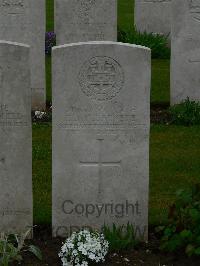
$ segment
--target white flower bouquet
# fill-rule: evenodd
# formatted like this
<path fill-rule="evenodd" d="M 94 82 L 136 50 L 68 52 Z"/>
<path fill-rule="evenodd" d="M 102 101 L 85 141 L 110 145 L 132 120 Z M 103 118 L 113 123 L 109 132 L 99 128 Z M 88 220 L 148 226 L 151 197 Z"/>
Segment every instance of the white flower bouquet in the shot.
<path fill-rule="evenodd" d="M 39 111 L 35 111 L 35 117 L 38 119 L 43 119 L 46 114 L 46 112 Z"/>
<path fill-rule="evenodd" d="M 87 230 L 83 230 L 81 231 L 76 233 L 76 232 L 73 233 L 70 238 L 67 238 L 61 249 L 61 253 L 60 251 L 59 256 L 61 258 L 62 264 L 64 266 L 88 266 L 88 263 L 92 261 L 97 263 L 100 262 L 104 262 L 105 260 L 105 256 L 107 255 L 109 246 L 108 241 L 105 240 L 104 235 L 97 232 L 90 232 Z"/>

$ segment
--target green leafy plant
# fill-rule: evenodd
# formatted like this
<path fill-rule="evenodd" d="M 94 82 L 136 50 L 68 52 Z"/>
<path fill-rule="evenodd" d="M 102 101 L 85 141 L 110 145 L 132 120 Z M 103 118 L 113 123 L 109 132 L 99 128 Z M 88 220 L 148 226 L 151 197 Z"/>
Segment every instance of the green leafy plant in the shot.
<path fill-rule="evenodd" d="M 170 107 L 169 111 L 171 118 L 171 120 L 173 124 L 189 126 L 196 125 L 200 125 L 200 102 L 190 101 L 190 99 L 188 97 L 186 100 L 179 104 L 173 105 L 175 106 Z"/>
<path fill-rule="evenodd" d="M 0 236 L 0 265 L 4 266 L 8 266 L 10 263 L 15 261 L 20 262 L 23 260 L 22 253 L 26 252 L 30 252 L 36 256 L 39 260 L 42 260 L 42 256 L 41 252 L 39 248 L 33 245 L 27 245 L 26 246 L 25 241 L 30 234 L 31 230 L 29 230 L 23 234 L 19 235 L 15 234 L 9 234 L 9 235 L 2 233 Z"/>
<path fill-rule="evenodd" d="M 103 233 L 105 237 L 105 238 L 109 243 L 109 247 L 111 251 L 114 251 L 126 249 L 133 247 L 135 247 L 138 243 L 138 242 L 135 238 L 135 233 L 134 226 L 130 224 L 128 224 L 125 226 L 119 226 L 117 227 L 114 223 L 112 228 L 110 228 L 106 226 L 103 227 Z"/>
<path fill-rule="evenodd" d="M 168 40 L 167 36 L 151 33 L 145 33 L 147 32 L 142 33 L 137 31 L 133 28 L 134 29 L 124 31 L 119 29 L 118 32 L 118 41 L 125 43 L 135 44 L 144 46 L 150 48 L 152 52 L 152 58 L 155 59 L 169 59 L 170 57 L 170 49 L 168 44 Z"/>
<path fill-rule="evenodd" d="M 170 207 L 169 211 L 168 222 L 166 226 L 158 227 L 157 230 L 162 233 L 161 242 L 161 249 L 170 252 L 178 251 L 184 249 L 186 254 L 189 256 L 194 255 L 200 255 L 200 183 L 190 189 L 177 191 L 176 196 L 176 200 L 174 204 Z"/>

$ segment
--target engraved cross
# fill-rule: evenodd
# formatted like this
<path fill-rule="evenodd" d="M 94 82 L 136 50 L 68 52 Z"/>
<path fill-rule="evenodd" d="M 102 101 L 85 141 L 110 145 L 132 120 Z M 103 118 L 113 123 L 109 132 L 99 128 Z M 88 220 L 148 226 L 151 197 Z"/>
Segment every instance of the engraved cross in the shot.
<path fill-rule="evenodd" d="M 102 157 L 102 147 L 104 139 L 102 138 L 98 138 L 100 139 L 97 139 L 99 146 L 99 152 L 98 161 L 80 161 L 80 165 L 88 167 L 93 167 L 91 166 L 98 167 L 98 175 L 99 179 L 98 190 L 98 197 L 100 197 L 102 189 L 102 178 L 103 180 L 102 172 L 102 168 L 105 167 L 120 167 L 121 169 L 121 160 L 117 161 L 119 160 L 108 161 L 104 161 Z"/>

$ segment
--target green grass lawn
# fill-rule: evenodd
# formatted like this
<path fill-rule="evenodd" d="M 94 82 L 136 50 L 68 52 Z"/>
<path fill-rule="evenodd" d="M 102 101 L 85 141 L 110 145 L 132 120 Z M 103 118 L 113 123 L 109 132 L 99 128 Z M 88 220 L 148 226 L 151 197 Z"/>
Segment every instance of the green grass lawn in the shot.
<path fill-rule="evenodd" d="M 35 122 L 33 125 L 33 182 L 34 204 L 34 224 L 51 224 L 51 188 L 52 190 L 51 181 L 51 171 L 52 167 L 51 152 L 51 132 L 52 128 L 50 123 L 37 124 Z"/>
<path fill-rule="evenodd" d="M 199 135 L 200 131 L 200 126 L 193 127 L 173 126 L 154 125 L 151 129 L 150 150 L 150 222 L 156 224 L 157 224 L 166 217 L 166 208 L 173 200 L 175 191 L 181 188 L 186 188 L 195 183 L 200 182 L 200 139 Z"/>
<path fill-rule="evenodd" d="M 199 138 L 200 127 L 164 126 L 166 125 L 152 125 L 151 129 L 150 152 L 150 205 L 149 209 L 150 213 L 150 224 L 157 224 L 166 218 L 166 207 L 173 202 L 175 191 L 180 188 L 187 188 L 192 184 L 200 181 L 200 136 Z M 46 224 L 51 222 L 51 124 L 47 124 L 33 124 L 33 169 L 34 191 L 34 224 Z"/>
<path fill-rule="evenodd" d="M 130 27 L 133 27 L 134 21 L 134 1 L 132 0 L 118 0 L 118 26 L 119 28 L 124 30 L 126 29 L 130 29 Z"/>
<path fill-rule="evenodd" d="M 151 96 L 151 103 L 169 103 L 170 101 L 170 60 L 161 60 L 155 59 L 157 60 L 152 60 L 152 77 Z"/>
<path fill-rule="evenodd" d="M 53 31 L 54 29 L 54 0 L 46 0 L 46 27 L 47 31 Z"/>

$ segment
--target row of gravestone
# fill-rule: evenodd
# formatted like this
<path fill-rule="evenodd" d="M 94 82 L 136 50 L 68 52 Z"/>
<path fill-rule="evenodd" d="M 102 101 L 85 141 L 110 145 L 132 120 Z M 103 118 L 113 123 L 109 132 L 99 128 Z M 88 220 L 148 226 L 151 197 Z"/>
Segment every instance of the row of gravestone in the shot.
<path fill-rule="evenodd" d="M 45 8 L 46 10 L 45 0 L 0 0 L 0 40 L 4 40 L 13 42 L 24 43 L 31 46 L 31 79 L 32 101 L 32 109 L 37 110 L 41 110 L 45 109 L 46 100 L 45 77 Z M 117 37 L 117 0 L 55 0 L 55 19 L 57 38 L 57 44 L 70 43 L 81 41 L 86 41 L 105 40 L 116 41 Z"/>
<path fill-rule="evenodd" d="M 124 224 L 128 222 L 133 223 L 138 236 L 143 239 L 147 239 L 148 217 L 148 188 L 149 172 L 148 167 L 149 145 L 150 52 L 148 48 L 112 42 L 86 42 L 62 45 L 53 49 L 52 75 L 53 79 L 53 205 L 52 209 L 53 227 L 53 235 L 63 235 L 73 228 L 79 228 L 83 226 L 100 227 L 104 224 Z M 37 63 L 33 63 L 38 54 L 33 52 L 33 46 L 29 47 L 21 44 L 11 43 L 6 38 L 0 44 L 0 137 L 1 141 L 0 164 L 0 175 L 1 179 L 0 192 L 0 231 L 17 231 L 32 225 L 31 122 L 31 98 L 33 104 L 33 91 L 42 91 L 39 87 L 33 90 L 33 66 L 42 72 Z M 111 18 L 116 22 L 116 0 L 96 0 L 80 1 L 58 0 L 56 8 L 58 15 L 56 21 L 56 30 L 59 44 L 64 44 L 66 36 L 71 36 L 74 42 L 81 41 L 88 41 L 94 33 L 97 38 L 103 39 L 116 38 L 116 23 L 112 23 Z M 174 70 L 174 80 L 185 82 L 189 80 L 188 76 L 198 83 L 198 60 L 196 56 L 199 42 L 198 37 L 198 17 L 189 20 L 187 11 L 188 1 L 177 0 L 177 8 L 181 9 L 177 22 L 177 31 L 176 38 L 178 47 L 172 49 L 174 55 L 172 62 L 173 67 L 179 64 Z M 28 29 L 30 35 L 25 35 L 34 39 L 31 27 L 36 28 L 40 32 L 40 26 L 36 27 L 38 21 L 27 24 L 25 13 L 31 16 L 36 12 L 27 12 L 30 1 L 16 0 L 0 1 L 2 15 L 0 19 L 4 28 L 4 33 L 7 34 L 14 22 L 18 29 L 17 21 L 22 15 L 24 24 L 20 24 L 21 34 Z M 68 9 L 62 5 L 71 4 L 73 12 L 69 12 L 67 16 L 60 14 Z M 183 85 L 177 95 L 184 96 L 183 91 L 188 92 Z M 67 22 L 67 18 L 73 21 L 64 31 Z M 3 21 L 9 14 L 10 18 L 8 25 Z M 190 91 L 198 93 L 190 82 Z M 102 19 L 109 19 L 110 24 L 98 20 Z M 85 35 L 85 29 L 89 29 L 89 34 Z M 187 71 L 185 59 L 190 67 Z M 73 33 L 78 32 L 80 40 Z M 181 70 L 184 74 L 179 76 Z M 102 8 L 101 3 L 106 4 Z M 25 43 L 31 44 L 24 39 Z M 189 50 L 190 54 L 184 52 Z"/>
<path fill-rule="evenodd" d="M 171 28 L 172 50 L 171 77 L 171 104 L 178 103 L 188 97 L 194 100 L 200 100 L 199 81 L 199 70 L 200 58 L 199 54 L 200 48 L 199 40 L 200 26 L 200 0 L 135 0 L 135 23 L 137 28 L 141 31 L 154 32 L 168 34 Z M 36 110 L 45 109 L 46 96 L 45 81 L 45 55 L 44 51 L 45 35 L 45 0 L 0 0 L 0 40 L 25 43 L 31 46 L 31 78 L 32 100 L 32 108 Z M 117 41 L 117 0 L 55 0 L 55 29 L 57 37 L 57 45 L 82 41 Z"/>
<path fill-rule="evenodd" d="M 52 202 L 53 236 L 66 236 L 73 230 L 87 227 L 99 229 L 104 225 L 120 225 L 130 223 L 134 224 L 137 236 L 146 241 L 148 232 L 149 138 L 150 116 L 150 105 L 151 53 L 148 48 L 132 45 L 113 42 L 87 42 L 58 46 L 53 49 L 52 75 L 53 79 L 53 161 L 53 198 Z M 32 172 L 31 84 L 30 59 L 30 47 L 22 44 L 7 42 L 2 41 L 0 45 L 0 57 L 1 61 L 0 76 L 0 142 L 1 146 L 0 155 L 0 232 L 20 232 L 33 225 Z"/>
<path fill-rule="evenodd" d="M 137 29 L 143 32 L 145 31 L 149 33 L 152 32 L 167 35 L 171 34 L 171 93 L 170 91 L 171 99 L 171 104 L 179 103 L 188 97 L 192 100 L 200 101 L 200 89 L 199 91 L 200 82 L 199 78 L 200 58 L 200 0 L 135 0 L 135 24 Z"/>

